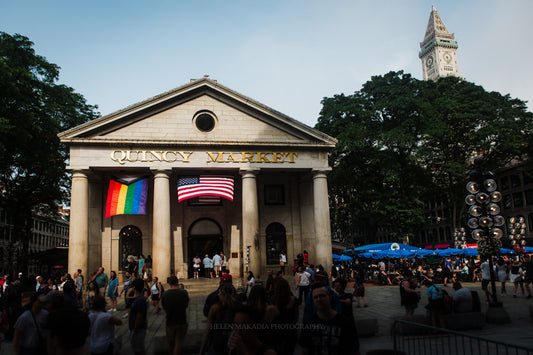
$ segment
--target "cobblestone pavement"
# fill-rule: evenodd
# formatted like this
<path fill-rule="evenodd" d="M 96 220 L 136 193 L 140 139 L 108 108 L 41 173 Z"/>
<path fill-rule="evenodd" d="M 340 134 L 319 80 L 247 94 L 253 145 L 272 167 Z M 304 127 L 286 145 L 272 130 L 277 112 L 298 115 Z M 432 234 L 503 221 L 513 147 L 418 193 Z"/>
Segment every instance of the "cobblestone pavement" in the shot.
<path fill-rule="evenodd" d="M 356 308 L 354 303 L 354 314 L 356 318 L 364 318 L 375 317 L 378 321 L 378 332 L 374 337 L 360 338 L 361 350 L 362 354 L 375 349 L 392 349 L 393 345 L 390 330 L 394 320 L 403 316 L 404 311 L 400 304 L 398 286 L 377 286 L 373 287 L 366 287 L 366 295 L 369 304 L 369 308 Z M 517 299 L 510 295 L 499 297 L 511 319 L 511 323 L 505 324 L 486 324 L 482 329 L 470 331 L 468 333 L 493 339 L 533 347 L 533 320 L 529 314 L 529 306 L 533 305 L 533 299 L 526 300 L 520 293 Z M 188 311 L 189 328 L 184 346 L 185 354 L 197 354 L 206 322 L 203 312 L 203 307 L 206 296 L 216 288 L 218 284 L 217 280 L 201 280 L 185 280 L 185 284 L 190 293 L 191 300 Z M 154 313 L 154 308 L 150 305 L 148 319 L 148 332 L 146 340 L 147 354 L 166 354 L 165 325 L 165 315 L 163 310 L 158 314 Z M 131 354 L 128 338 L 127 319 L 124 319 L 123 325 L 116 327 L 116 337 L 121 345 L 118 354 Z M 485 297 L 480 288 L 480 283 L 463 283 L 464 286 L 479 293 L 481 300 L 483 313 L 487 310 L 488 306 L 485 302 Z M 415 311 L 415 315 L 424 315 L 427 301 L 425 294 L 426 287 L 422 287 L 421 291 L 423 296 L 419 306 Z M 4 342 L 0 354 L 12 354 L 12 345 Z M 119 301 L 119 311 L 114 313 L 121 318 L 126 314 L 123 301 Z M 453 290 L 450 286 L 445 288 L 453 295 Z M 509 284 L 508 290 L 512 289 Z"/>

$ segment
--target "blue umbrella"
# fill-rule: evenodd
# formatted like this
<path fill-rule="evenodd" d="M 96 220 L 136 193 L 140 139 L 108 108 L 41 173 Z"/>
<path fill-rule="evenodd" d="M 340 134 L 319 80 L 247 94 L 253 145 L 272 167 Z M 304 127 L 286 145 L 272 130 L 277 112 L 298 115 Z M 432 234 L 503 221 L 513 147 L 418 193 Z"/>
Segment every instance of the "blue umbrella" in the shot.
<path fill-rule="evenodd" d="M 361 253 L 357 255 L 359 256 L 357 257 L 370 258 L 374 258 L 374 254 L 372 253 Z"/>
<path fill-rule="evenodd" d="M 345 255 L 341 255 L 339 258 L 340 261 L 348 261 L 352 260 L 352 257 Z"/>
<path fill-rule="evenodd" d="M 437 250 L 422 249 L 416 251 L 416 256 L 424 257 L 429 256 L 434 256 L 438 255 Z"/>
<path fill-rule="evenodd" d="M 383 258 L 387 258 L 385 257 L 394 258 L 407 258 L 411 257 L 415 255 L 415 252 L 407 250 L 384 250 L 382 251 L 376 252 L 374 253 L 376 257 Z"/>
<path fill-rule="evenodd" d="M 439 250 L 437 251 L 437 255 L 441 256 L 445 256 L 460 255 L 464 254 L 464 250 L 463 249 L 447 248 L 449 249 Z"/>
<path fill-rule="evenodd" d="M 529 247 L 525 246 L 524 247 L 525 252 L 529 253 L 533 253 L 533 247 Z"/>
<path fill-rule="evenodd" d="M 478 254 L 477 250 L 473 248 L 467 248 L 465 249 L 464 250 L 465 256 L 477 256 Z"/>
<path fill-rule="evenodd" d="M 339 259 L 341 256 L 337 254 L 333 253 L 332 255 L 332 259 Z"/>
<path fill-rule="evenodd" d="M 513 249 L 501 248 L 500 251 L 501 254 L 516 254 L 515 251 L 511 250 Z"/>

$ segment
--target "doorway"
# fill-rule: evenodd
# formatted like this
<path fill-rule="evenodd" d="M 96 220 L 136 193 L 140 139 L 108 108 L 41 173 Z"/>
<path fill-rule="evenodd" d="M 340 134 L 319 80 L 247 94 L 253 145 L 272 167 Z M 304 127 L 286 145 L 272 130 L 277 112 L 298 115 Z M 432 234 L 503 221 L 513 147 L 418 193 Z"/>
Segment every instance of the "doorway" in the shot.
<path fill-rule="evenodd" d="M 120 238 L 120 270 L 123 271 L 127 269 L 128 263 L 128 256 L 138 256 L 142 254 L 142 233 L 138 227 L 131 225 L 129 225 L 122 228 L 119 234 Z"/>
<path fill-rule="evenodd" d="M 223 241 L 222 230 L 218 224 L 218 223 L 211 219 L 206 218 L 197 220 L 193 223 L 189 230 L 188 237 L 188 258 L 187 262 L 189 266 L 188 278 L 193 278 L 193 273 L 192 260 L 197 255 L 203 260 L 206 254 L 211 258 L 217 253 L 223 252 Z M 201 271 L 200 275 L 204 275 L 203 261 L 201 264 Z"/>

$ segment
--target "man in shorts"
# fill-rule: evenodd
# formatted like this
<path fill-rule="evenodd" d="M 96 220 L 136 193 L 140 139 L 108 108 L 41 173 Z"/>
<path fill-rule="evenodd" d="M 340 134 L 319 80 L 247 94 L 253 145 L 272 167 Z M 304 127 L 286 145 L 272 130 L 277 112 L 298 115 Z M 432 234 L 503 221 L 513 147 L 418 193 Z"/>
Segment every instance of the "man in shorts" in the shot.
<path fill-rule="evenodd" d="M 214 266 L 215 277 L 218 278 L 220 277 L 221 267 L 221 259 L 220 255 L 216 254 L 213 257 L 212 261 Z"/>
<path fill-rule="evenodd" d="M 144 282 L 142 279 L 137 278 L 132 281 L 135 293 L 135 298 L 131 306 L 129 318 L 129 336 L 131 347 L 135 355 L 142 355 L 146 354 L 145 349 L 145 339 L 147 331 L 147 301 L 143 294 Z"/>
<path fill-rule="evenodd" d="M 186 315 L 189 302 L 188 292 L 184 289 L 179 288 L 179 279 L 175 276 L 171 276 L 168 281 L 170 289 L 163 294 L 161 301 L 162 306 L 166 313 L 166 333 L 169 353 L 176 355 L 181 354 L 184 340 L 187 330 L 187 319 Z"/>
<path fill-rule="evenodd" d="M 491 280 L 490 269 L 489 261 L 488 261 L 487 257 L 483 257 L 482 259 L 482 263 L 480 267 L 482 274 L 482 290 L 484 291 L 487 298 L 487 303 L 491 303 L 490 302 L 492 295 L 488 289 L 488 286 Z"/>

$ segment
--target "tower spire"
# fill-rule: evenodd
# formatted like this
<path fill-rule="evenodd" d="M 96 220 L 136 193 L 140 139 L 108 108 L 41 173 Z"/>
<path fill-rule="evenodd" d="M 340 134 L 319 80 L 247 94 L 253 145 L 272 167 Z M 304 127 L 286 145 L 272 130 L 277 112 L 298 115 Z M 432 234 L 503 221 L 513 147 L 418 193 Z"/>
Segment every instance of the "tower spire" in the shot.
<path fill-rule="evenodd" d="M 453 75 L 454 76 L 459 76 L 456 57 L 457 43 L 454 34 L 449 32 L 441 17 L 433 5 L 432 10 L 430 14 L 423 41 L 420 44 L 421 51 L 419 53 L 419 57 L 422 61 L 424 80 L 435 80 L 440 77 Z"/>

